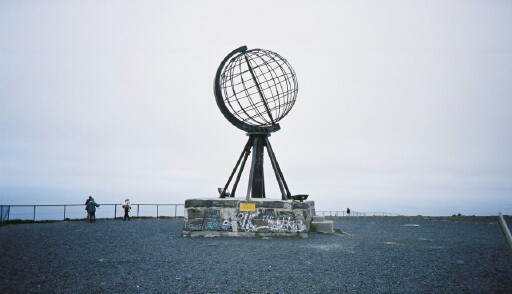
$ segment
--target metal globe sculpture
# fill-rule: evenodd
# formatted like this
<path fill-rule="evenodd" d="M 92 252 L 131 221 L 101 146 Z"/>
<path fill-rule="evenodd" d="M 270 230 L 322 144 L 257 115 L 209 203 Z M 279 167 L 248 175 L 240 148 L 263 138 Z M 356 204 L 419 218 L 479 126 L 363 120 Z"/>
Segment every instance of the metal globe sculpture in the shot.
<path fill-rule="evenodd" d="M 219 67 L 215 81 L 215 93 L 217 104 L 224 115 L 230 122 L 239 128 L 248 132 L 273 132 L 279 130 L 278 122 L 288 114 L 296 101 L 298 86 L 295 72 L 286 59 L 274 52 L 262 49 L 253 49 L 249 50 L 244 46 L 233 51 L 225 58 Z"/>
<path fill-rule="evenodd" d="M 278 122 L 288 114 L 296 100 L 298 88 L 295 72 L 288 62 L 280 55 L 269 50 L 257 49 L 248 50 L 246 45 L 234 50 L 226 56 L 219 66 L 214 80 L 214 92 L 217 104 L 223 114 L 233 125 L 247 132 L 249 138 L 224 188 L 219 188 L 220 197 L 234 197 L 240 178 L 248 157 L 252 153 L 251 167 L 246 198 L 266 198 L 263 167 L 264 148 L 266 148 L 281 192 L 282 200 L 294 199 L 302 201 L 306 199 L 308 195 L 291 195 L 289 189 L 268 138 L 271 133 L 280 129 Z M 228 187 L 238 169 L 238 173 L 231 192 L 228 192 Z"/>

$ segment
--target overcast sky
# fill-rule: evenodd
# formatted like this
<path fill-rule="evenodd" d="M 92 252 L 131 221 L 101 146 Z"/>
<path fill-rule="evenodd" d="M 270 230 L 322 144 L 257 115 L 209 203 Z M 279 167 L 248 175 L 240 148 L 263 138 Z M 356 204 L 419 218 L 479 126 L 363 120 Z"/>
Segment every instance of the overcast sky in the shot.
<path fill-rule="evenodd" d="M 295 106 L 270 139 L 292 194 L 309 194 L 319 210 L 383 211 L 413 215 L 450 215 L 456 213 L 472 215 L 512 214 L 512 1 L 112 1 L 36 1 L 0 0 L 0 204 L 81 204 L 91 194 L 101 203 L 118 203 L 128 195 L 134 203 L 182 203 L 189 198 L 218 196 L 216 188 L 225 184 L 247 139 L 246 134 L 229 123 L 217 108 L 213 93 L 213 79 L 219 63 L 230 51 L 241 46 L 271 50 L 285 57 L 297 73 L 299 91 Z M 277 183 L 267 162 L 267 197 L 280 198 Z M 247 189 L 248 170 L 242 178 L 239 191 L 241 197 Z"/>

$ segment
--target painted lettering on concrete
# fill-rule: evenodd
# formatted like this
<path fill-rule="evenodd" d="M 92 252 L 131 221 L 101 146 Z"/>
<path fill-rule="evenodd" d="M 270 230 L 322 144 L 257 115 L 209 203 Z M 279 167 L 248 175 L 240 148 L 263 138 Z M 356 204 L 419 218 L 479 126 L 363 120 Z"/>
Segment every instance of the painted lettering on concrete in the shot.
<path fill-rule="evenodd" d="M 306 231 L 307 227 L 302 220 L 295 220 L 288 217 L 277 217 L 277 218 L 269 216 L 264 216 L 264 220 L 268 223 L 268 227 L 271 231 L 276 232 L 302 232 Z"/>
<path fill-rule="evenodd" d="M 303 221 L 304 220 L 295 220 L 290 217 L 277 217 L 266 215 L 262 215 L 261 219 L 262 221 L 262 225 L 255 226 L 255 219 L 260 216 L 260 211 L 250 213 L 246 212 L 240 212 L 237 216 L 237 222 L 238 228 L 242 231 L 251 232 L 255 232 L 263 230 L 269 230 L 272 232 L 287 232 L 291 233 L 296 232 L 307 232 L 307 228 Z"/>

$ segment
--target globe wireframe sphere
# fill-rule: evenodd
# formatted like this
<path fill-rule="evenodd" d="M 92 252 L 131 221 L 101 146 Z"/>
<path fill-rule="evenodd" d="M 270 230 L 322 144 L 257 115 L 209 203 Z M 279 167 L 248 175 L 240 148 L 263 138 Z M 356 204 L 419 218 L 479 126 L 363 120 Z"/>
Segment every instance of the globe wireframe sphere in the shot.
<path fill-rule="evenodd" d="M 297 97 L 298 87 L 295 72 L 286 59 L 274 52 L 262 49 L 252 49 L 237 54 L 226 63 L 220 78 L 220 85 L 225 106 L 238 120 L 249 125 L 262 127 L 274 125 L 287 115 L 293 106 Z"/>

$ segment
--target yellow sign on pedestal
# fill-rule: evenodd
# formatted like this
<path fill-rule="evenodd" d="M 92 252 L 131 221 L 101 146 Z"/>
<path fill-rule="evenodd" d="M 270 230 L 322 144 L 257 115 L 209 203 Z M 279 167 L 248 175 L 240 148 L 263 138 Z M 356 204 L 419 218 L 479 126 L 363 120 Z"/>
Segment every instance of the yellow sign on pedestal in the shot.
<path fill-rule="evenodd" d="M 251 212 L 256 211 L 256 207 L 255 203 L 245 202 L 240 202 L 240 211 Z"/>

